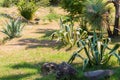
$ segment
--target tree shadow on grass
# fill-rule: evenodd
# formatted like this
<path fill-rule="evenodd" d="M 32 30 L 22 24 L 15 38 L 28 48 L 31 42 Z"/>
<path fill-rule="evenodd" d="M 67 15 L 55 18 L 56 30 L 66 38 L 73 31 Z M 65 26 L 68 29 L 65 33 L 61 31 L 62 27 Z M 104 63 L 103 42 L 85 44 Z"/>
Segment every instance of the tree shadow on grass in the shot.
<path fill-rule="evenodd" d="M 45 62 L 37 63 L 31 63 L 23 62 L 25 63 L 21 63 L 14 65 L 10 66 L 11 68 L 16 69 L 26 69 L 24 68 L 29 69 L 33 69 L 37 70 L 37 73 L 42 73 L 40 72 L 41 70 L 41 65 Z"/>
<path fill-rule="evenodd" d="M 9 66 L 11 68 L 15 70 L 25 69 L 23 70 L 28 69 L 33 69 L 37 71 L 32 73 L 31 72 L 23 74 L 10 75 L 6 76 L 0 77 L 0 80 L 21 80 L 25 78 L 29 78 L 28 79 L 32 76 L 33 76 L 37 74 L 41 75 L 41 67 L 44 62 L 36 63 L 31 63 L 23 62 L 25 63 L 21 63 Z M 116 73 L 112 76 L 111 77 L 115 79 L 113 80 L 119 80 L 120 78 L 119 76 L 120 72 L 120 67 L 112 67 L 109 65 L 102 67 L 104 66 L 87 67 L 85 71 L 82 71 L 82 63 L 80 63 L 76 62 L 78 63 L 73 63 L 72 66 L 77 70 L 79 74 L 78 75 L 79 79 L 77 80 L 89 80 L 84 77 L 84 72 L 89 71 L 91 71 L 99 69 L 109 69 L 109 68 L 114 70 L 115 72 Z M 41 76 L 36 78 L 35 80 L 55 80 L 55 75 L 49 75 L 45 76 L 42 76 L 41 78 Z M 108 79 L 106 80 L 110 80 L 112 79 Z"/>
<path fill-rule="evenodd" d="M 12 75 L 0 77 L 0 80 L 21 80 L 19 79 L 23 80 L 21 79 L 27 77 L 34 75 L 34 73 L 28 73 L 26 74 L 22 74 Z"/>
<path fill-rule="evenodd" d="M 22 80 L 24 78 L 28 78 L 26 77 L 30 78 L 29 77 L 37 74 L 41 74 L 41 65 L 45 62 L 39 63 L 33 64 L 35 63 L 31 64 L 33 63 L 29 63 L 23 62 L 25 63 L 20 63 L 15 65 L 7 66 L 15 70 L 22 69 L 33 69 L 37 71 L 38 72 L 29 72 L 28 74 L 28 72 L 24 74 L 19 73 L 21 74 L 15 74 L 11 75 L 11 74 L 7 76 L 4 76 L 0 77 L 0 80 Z M 24 71 L 23 70 L 23 72 L 24 72 Z"/>
<path fill-rule="evenodd" d="M 13 75 L 15 74 L 11 75 L 12 74 L 9 75 L 0 77 L 0 80 L 22 80 L 26 78 L 28 78 L 28 79 L 32 76 L 36 75 L 40 75 L 43 77 L 37 78 L 34 80 L 53 80 L 55 79 L 52 79 L 56 77 L 53 75 L 48 75 L 44 77 L 45 76 L 42 76 L 41 71 L 41 67 L 44 62 L 38 63 L 33 64 L 35 63 L 29 63 L 23 62 L 25 63 L 20 63 L 15 65 L 7 66 L 15 70 L 25 69 L 23 70 L 27 69 L 33 69 L 37 71 L 35 72 L 28 72 L 24 74 L 18 73 L 20 74 L 17 74 Z M 24 72 L 25 71 L 23 71 L 23 72 Z M 51 76 L 52 76 L 52 77 L 51 78 Z M 31 80 L 31 79 L 30 78 L 30 80 Z"/>

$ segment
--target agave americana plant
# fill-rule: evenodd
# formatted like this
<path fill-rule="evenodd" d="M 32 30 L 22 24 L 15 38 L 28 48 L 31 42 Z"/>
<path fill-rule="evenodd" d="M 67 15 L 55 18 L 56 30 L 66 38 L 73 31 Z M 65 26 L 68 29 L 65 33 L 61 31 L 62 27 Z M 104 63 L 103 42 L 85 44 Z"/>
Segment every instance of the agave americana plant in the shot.
<path fill-rule="evenodd" d="M 60 30 L 59 30 L 55 32 L 51 35 L 52 37 L 52 39 L 57 38 L 57 41 L 61 41 L 65 44 L 69 44 L 71 48 L 72 47 L 76 44 L 77 41 L 86 37 L 87 35 L 87 31 L 85 31 L 80 28 L 75 29 L 73 28 L 73 24 L 72 23 L 70 24 L 63 24 L 63 22 L 60 18 Z"/>
<path fill-rule="evenodd" d="M 79 40 L 77 43 L 79 50 L 73 53 L 73 54 L 69 60 L 68 63 L 72 63 L 76 57 L 80 57 L 83 61 L 83 69 L 84 71 L 85 67 L 89 65 L 90 66 L 99 65 L 103 65 L 107 63 L 108 63 L 108 62 L 112 56 L 115 56 L 120 62 L 120 57 L 117 52 L 117 48 L 118 49 L 120 45 L 118 44 L 116 44 L 113 48 L 109 48 L 108 46 L 110 39 L 108 38 L 102 39 L 101 41 L 101 39 L 97 37 L 96 33 L 94 31 L 94 35 L 93 36 L 89 36 L 87 39 L 83 40 Z M 83 54 L 83 50 L 85 54 L 86 55 L 82 56 L 81 52 L 81 50 Z"/>
<path fill-rule="evenodd" d="M 24 25 L 22 25 L 22 23 L 18 20 L 9 20 L 11 21 L 7 23 L 5 28 L 3 28 L 1 32 L 5 34 L 5 36 L 6 34 L 8 38 L 11 39 L 16 37 L 20 37 L 21 33 L 22 29 L 23 31 Z"/>

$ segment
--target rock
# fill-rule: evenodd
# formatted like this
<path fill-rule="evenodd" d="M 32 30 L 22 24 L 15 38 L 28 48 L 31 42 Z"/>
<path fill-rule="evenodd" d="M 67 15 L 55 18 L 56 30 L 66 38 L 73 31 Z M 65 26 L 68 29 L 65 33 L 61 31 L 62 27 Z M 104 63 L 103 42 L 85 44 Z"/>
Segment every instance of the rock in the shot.
<path fill-rule="evenodd" d="M 42 73 L 44 76 L 52 73 L 56 73 L 58 66 L 58 64 L 51 62 L 49 63 L 44 63 L 41 68 Z"/>
<path fill-rule="evenodd" d="M 38 18 L 33 19 L 36 21 L 37 21 L 41 20 Z"/>
<path fill-rule="evenodd" d="M 98 79 L 110 76 L 114 74 L 114 71 L 112 70 L 95 70 L 97 71 L 92 71 L 86 72 L 85 71 L 84 76 L 91 80 L 98 80 Z"/>
<path fill-rule="evenodd" d="M 44 76 L 49 74 L 54 73 L 56 74 L 56 80 L 62 80 L 60 79 L 65 80 L 77 80 L 73 78 L 77 77 L 76 76 L 77 71 L 70 65 L 64 62 L 58 65 L 58 64 L 51 62 L 49 63 L 44 63 L 41 68 L 42 73 Z"/>
<path fill-rule="evenodd" d="M 60 64 L 59 64 L 57 73 L 56 74 L 56 80 L 62 80 L 60 79 L 64 80 L 74 80 L 70 78 L 72 78 L 76 75 L 77 71 L 70 65 L 64 62 Z M 69 78 L 70 79 L 68 79 L 68 78 Z"/>
<path fill-rule="evenodd" d="M 35 24 L 39 24 L 40 19 L 39 18 L 35 18 L 35 20 L 34 18 Z"/>

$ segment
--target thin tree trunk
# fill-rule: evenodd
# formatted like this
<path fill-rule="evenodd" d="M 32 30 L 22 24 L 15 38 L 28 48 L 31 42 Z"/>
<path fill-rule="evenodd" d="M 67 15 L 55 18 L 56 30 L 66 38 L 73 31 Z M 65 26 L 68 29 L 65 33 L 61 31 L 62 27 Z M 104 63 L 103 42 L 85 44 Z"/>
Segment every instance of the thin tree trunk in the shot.
<path fill-rule="evenodd" d="M 107 27 L 108 37 L 113 37 L 112 30 L 111 32 L 110 25 L 110 19 L 109 21 L 110 10 L 106 11 L 108 12 L 106 17 Z"/>
<path fill-rule="evenodd" d="M 118 27 L 119 29 L 119 15 L 120 17 L 119 11 L 120 13 L 119 7 L 120 9 L 119 3 L 120 5 L 119 0 L 110 0 L 105 4 L 108 5 L 109 3 L 113 3 L 115 7 L 115 18 L 114 25 L 113 36 L 118 36 L 119 34 Z"/>
<path fill-rule="evenodd" d="M 112 37 L 112 35 L 113 37 L 112 32 L 108 26 L 107 30 L 108 34 L 108 37 Z"/>
<path fill-rule="evenodd" d="M 119 24 L 119 5 L 115 5 L 114 3 L 115 9 L 115 18 L 114 27 L 113 36 L 118 36 L 118 32 Z"/>

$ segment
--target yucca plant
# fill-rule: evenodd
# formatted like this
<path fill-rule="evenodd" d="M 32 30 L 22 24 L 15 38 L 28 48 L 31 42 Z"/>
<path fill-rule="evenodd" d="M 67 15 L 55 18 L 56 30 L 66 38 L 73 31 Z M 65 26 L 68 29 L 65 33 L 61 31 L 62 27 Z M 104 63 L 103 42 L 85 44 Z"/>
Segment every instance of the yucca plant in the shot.
<path fill-rule="evenodd" d="M 30 20 L 32 19 L 34 14 L 38 8 L 38 7 L 35 2 L 34 0 L 29 1 L 27 0 L 20 0 L 18 4 L 17 3 L 18 9 L 20 12 L 20 13 L 25 19 Z"/>
<path fill-rule="evenodd" d="M 75 52 L 74 53 L 70 59 L 69 59 L 68 63 L 72 63 L 76 57 L 80 57 L 83 61 L 83 69 L 84 71 L 85 67 L 89 65 L 90 66 L 100 65 L 104 65 L 104 64 L 108 63 L 108 62 L 112 56 L 115 56 L 120 62 L 120 57 L 117 52 L 116 52 L 119 47 L 119 44 L 116 44 L 113 48 L 109 48 L 108 46 L 109 44 L 109 40 L 110 42 L 109 38 L 106 38 L 101 40 L 101 39 L 97 37 L 96 33 L 94 31 L 94 35 L 93 36 L 89 36 L 87 39 L 83 40 L 79 40 L 77 43 L 79 50 Z M 82 56 L 81 51 L 84 51 L 84 53 L 86 55 Z"/>
<path fill-rule="evenodd" d="M 84 15 L 85 16 L 87 21 L 94 27 L 98 29 L 102 28 L 100 27 L 102 26 L 103 27 L 102 23 L 105 21 L 104 16 L 103 16 L 107 10 L 105 1 L 101 0 L 87 0 L 85 4 L 86 6 L 85 10 Z"/>
<path fill-rule="evenodd" d="M 60 18 L 60 30 L 59 30 L 55 32 L 51 35 L 53 40 L 55 38 L 57 38 L 59 42 L 60 41 L 61 41 L 65 44 L 69 44 L 71 48 L 72 47 L 76 44 L 77 41 L 86 37 L 87 35 L 87 31 L 85 31 L 80 28 L 75 29 L 73 28 L 73 24 L 72 23 L 70 24 L 63 24 L 63 22 Z"/>
<path fill-rule="evenodd" d="M 10 39 L 21 36 L 21 32 L 23 29 L 24 25 L 22 25 L 22 23 L 18 20 L 9 20 L 11 21 L 7 23 L 5 28 L 3 28 L 1 32 L 5 34 L 5 36 L 6 34 L 9 39 Z"/>

